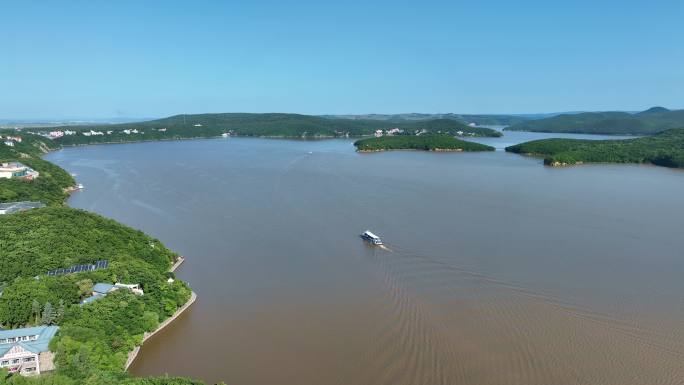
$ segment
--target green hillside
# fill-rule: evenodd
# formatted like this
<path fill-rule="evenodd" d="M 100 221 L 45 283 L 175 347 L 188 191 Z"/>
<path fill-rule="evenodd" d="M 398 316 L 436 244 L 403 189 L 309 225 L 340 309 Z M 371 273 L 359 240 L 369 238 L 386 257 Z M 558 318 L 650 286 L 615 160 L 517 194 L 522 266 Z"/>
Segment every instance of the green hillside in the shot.
<path fill-rule="evenodd" d="M 438 134 L 428 135 L 424 134 L 419 136 L 413 135 L 408 135 L 386 136 L 375 138 L 369 138 L 356 141 L 354 144 L 359 152 L 368 152 L 392 150 L 413 150 L 436 151 L 494 151 L 493 147 L 477 143 L 460 140 L 448 135 Z"/>
<path fill-rule="evenodd" d="M 548 118 L 518 122 L 505 130 L 562 133 L 604 134 L 611 135 L 649 135 L 664 131 L 668 129 L 684 127 L 684 110 L 669 110 L 662 107 L 655 107 L 636 114 L 624 112 L 590 112 L 574 114 L 564 114 Z"/>
<path fill-rule="evenodd" d="M 653 136 L 623 140 L 597 140 L 559 139 L 550 139 L 538 140 L 507 147 L 506 151 L 523 154 L 544 157 L 544 163 L 553 166 L 589 163 L 648 163 L 668 167 L 684 168 L 684 129 L 671 129 Z"/>

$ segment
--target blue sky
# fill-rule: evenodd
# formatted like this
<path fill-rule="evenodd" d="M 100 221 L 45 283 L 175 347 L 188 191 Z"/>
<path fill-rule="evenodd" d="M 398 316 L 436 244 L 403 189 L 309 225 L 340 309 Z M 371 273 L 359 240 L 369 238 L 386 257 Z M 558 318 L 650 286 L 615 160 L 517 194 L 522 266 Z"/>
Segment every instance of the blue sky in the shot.
<path fill-rule="evenodd" d="M 314 114 L 429 112 L 489 113 L 522 113 L 585 110 L 639 110 L 655 105 L 684 109 L 684 0 L 641 1 L 429 1 L 413 2 L 391 1 L 360 2 L 284 1 L 57 1 L 3 1 L 0 23 L 0 118 L 56 118 L 153 117 L 184 113 L 215 112 L 292 112 Z"/>

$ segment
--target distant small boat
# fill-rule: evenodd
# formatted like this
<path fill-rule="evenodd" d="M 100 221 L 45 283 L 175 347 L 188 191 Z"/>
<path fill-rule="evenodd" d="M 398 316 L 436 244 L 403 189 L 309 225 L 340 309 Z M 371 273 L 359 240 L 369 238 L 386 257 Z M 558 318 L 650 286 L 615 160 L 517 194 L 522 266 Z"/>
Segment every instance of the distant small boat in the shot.
<path fill-rule="evenodd" d="M 77 189 L 82 190 L 80 189 L 84 189 L 84 185 L 80 183 L 77 184 Z"/>
<path fill-rule="evenodd" d="M 361 238 L 370 243 L 374 245 L 382 245 L 383 243 L 381 239 L 379 237 L 368 230 L 367 230 L 359 236 L 361 237 Z"/>

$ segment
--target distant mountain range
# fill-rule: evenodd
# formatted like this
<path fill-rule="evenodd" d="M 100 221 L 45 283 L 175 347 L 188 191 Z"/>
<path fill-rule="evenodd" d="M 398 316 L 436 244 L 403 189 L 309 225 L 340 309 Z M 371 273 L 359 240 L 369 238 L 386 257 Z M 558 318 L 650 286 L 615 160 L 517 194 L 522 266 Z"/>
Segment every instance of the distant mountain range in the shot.
<path fill-rule="evenodd" d="M 684 110 L 672 110 L 662 107 L 653 107 L 647 110 L 635 113 L 623 112 L 587 112 L 572 114 L 563 114 L 542 119 L 530 120 L 515 123 L 505 129 L 513 131 L 525 131 L 559 133 L 607 134 L 624 135 L 649 135 L 675 128 L 684 128 Z"/>
<path fill-rule="evenodd" d="M 422 113 L 404 113 L 400 114 L 373 114 L 351 115 L 323 115 L 321 117 L 337 119 L 366 120 L 376 120 L 392 122 L 401 122 L 420 121 L 434 119 L 447 119 L 456 120 L 468 124 L 473 123 L 480 126 L 506 126 L 531 119 L 537 119 L 552 116 L 555 114 L 467 114 L 445 113 L 434 114 Z"/>

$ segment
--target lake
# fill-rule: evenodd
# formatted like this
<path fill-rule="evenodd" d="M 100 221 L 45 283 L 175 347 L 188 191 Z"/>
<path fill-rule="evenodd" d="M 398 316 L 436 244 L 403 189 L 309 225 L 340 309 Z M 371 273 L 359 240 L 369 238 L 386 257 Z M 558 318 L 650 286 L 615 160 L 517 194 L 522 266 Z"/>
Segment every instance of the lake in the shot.
<path fill-rule="evenodd" d="M 684 384 L 684 203 L 684 171 L 641 165 L 589 165 L 567 168 L 544 168 L 541 160 L 500 151 L 483 153 L 433 153 L 410 151 L 356 154 L 351 140 L 306 141 L 232 138 L 226 139 L 71 147 L 45 156 L 74 174 L 85 190 L 72 195 L 69 205 L 97 212 L 149 233 L 188 258 L 176 273 L 196 290 L 199 300 L 174 323 L 146 343 L 131 370 L 134 375 L 178 375 L 242 385 L 417 384 Z M 477 139 L 500 148 L 524 140 L 561 135 L 506 132 L 505 137 Z M 387 248 L 371 247 L 357 236 L 367 228 L 383 238 Z"/>

